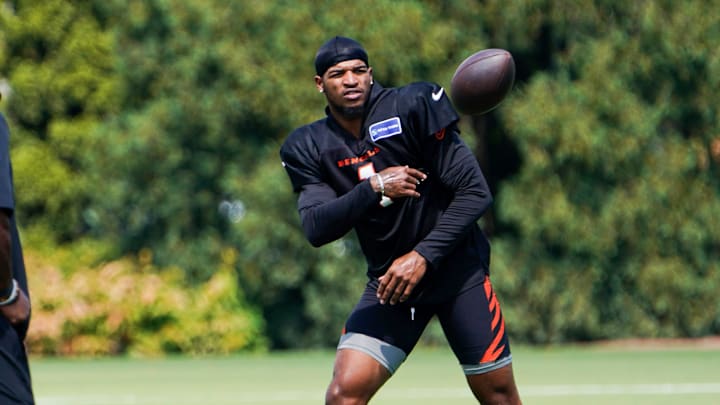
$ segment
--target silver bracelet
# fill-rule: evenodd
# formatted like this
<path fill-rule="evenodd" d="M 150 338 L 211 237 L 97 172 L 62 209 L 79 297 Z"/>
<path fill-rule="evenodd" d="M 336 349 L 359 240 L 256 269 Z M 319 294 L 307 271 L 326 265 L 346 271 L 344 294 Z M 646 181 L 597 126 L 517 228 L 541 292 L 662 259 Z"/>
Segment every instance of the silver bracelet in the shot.
<path fill-rule="evenodd" d="M 376 173 L 375 175 L 380 189 L 380 193 L 383 198 L 384 196 L 384 191 L 385 191 L 384 187 L 384 183 L 382 177 L 379 173 Z"/>
<path fill-rule="evenodd" d="M 380 188 L 381 199 L 380 204 L 382 207 L 386 207 L 392 204 L 394 202 L 389 197 L 385 196 L 384 191 L 385 193 L 384 183 L 382 177 L 379 173 L 374 174 L 377 178 L 378 184 Z"/>
<path fill-rule="evenodd" d="M 6 300 L 0 301 L 0 307 L 10 305 L 12 304 L 18 299 L 19 295 L 19 289 L 17 281 L 14 278 L 12 281 L 12 289 L 10 294 Z"/>

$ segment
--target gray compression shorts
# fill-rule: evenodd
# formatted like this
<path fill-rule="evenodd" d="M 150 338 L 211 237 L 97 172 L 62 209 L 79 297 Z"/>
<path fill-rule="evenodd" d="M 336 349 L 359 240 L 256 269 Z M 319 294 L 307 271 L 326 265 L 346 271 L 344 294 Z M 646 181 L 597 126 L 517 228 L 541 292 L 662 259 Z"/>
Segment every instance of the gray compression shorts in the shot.
<path fill-rule="evenodd" d="M 365 335 L 357 333 L 347 333 L 342 336 L 338 345 L 338 350 L 343 349 L 351 349 L 360 351 L 372 357 L 388 370 L 392 375 L 397 370 L 407 357 L 405 353 L 400 349 L 378 339 Z"/>

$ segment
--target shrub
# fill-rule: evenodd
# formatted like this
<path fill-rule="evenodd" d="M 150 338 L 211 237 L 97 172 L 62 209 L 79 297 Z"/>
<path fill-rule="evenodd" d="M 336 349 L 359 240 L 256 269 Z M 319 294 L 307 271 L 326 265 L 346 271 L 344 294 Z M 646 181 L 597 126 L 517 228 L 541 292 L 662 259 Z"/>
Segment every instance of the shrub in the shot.
<path fill-rule="evenodd" d="M 263 321 L 256 311 L 246 305 L 239 289 L 236 276 L 231 266 L 223 266 L 205 283 L 195 287 L 185 286 L 181 269 L 156 269 L 142 255 L 137 259 L 127 258 L 98 265 L 85 267 L 66 273 L 58 266 L 41 259 L 38 255 L 28 251 L 26 257 L 33 312 L 27 343 L 29 353 L 36 355 L 61 355 L 86 356 L 123 354 L 153 356 L 173 353 L 192 354 L 217 354 L 266 349 L 263 333 Z"/>

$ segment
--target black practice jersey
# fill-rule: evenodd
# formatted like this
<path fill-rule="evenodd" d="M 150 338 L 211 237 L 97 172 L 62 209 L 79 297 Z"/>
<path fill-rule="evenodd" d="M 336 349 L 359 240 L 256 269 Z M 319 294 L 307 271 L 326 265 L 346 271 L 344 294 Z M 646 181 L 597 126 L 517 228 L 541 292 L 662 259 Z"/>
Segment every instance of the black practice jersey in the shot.
<path fill-rule="evenodd" d="M 360 138 L 356 138 L 341 127 L 328 111 L 327 117 L 293 131 L 281 147 L 280 154 L 295 191 L 299 193 L 298 208 L 306 236 L 315 247 L 338 239 L 354 228 L 368 264 L 368 277 L 375 278 L 382 276 L 396 258 L 414 250 L 427 259 L 428 272 L 414 293 L 429 296 L 452 294 L 463 288 L 482 282 L 488 271 L 490 251 L 489 244 L 476 222 L 492 203 L 492 196 L 475 157 L 459 137 L 458 116 L 442 87 L 432 83 L 420 82 L 397 88 L 384 88 L 376 83 L 372 86 Z M 405 165 L 424 171 L 429 177 L 418 186 L 419 198 L 399 198 L 386 208 L 380 205 L 380 196 L 374 192 L 368 180 L 374 174 L 388 167 Z"/>

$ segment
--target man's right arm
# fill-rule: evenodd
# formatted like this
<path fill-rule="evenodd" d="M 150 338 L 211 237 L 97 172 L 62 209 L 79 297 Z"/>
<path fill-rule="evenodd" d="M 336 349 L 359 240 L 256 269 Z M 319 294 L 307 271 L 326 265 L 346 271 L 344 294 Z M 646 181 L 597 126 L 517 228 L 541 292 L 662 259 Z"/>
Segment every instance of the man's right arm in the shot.
<path fill-rule="evenodd" d="M 358 183 L 349 191 L 340 196 L 323 178 L 318 148 L 312 141 L 305 128 L 293 132 L 280 149 L 280 156 L 293 186 L 293 190 L 299 193 L 298 208 L 304 232 L 307 238 L 313 246 L 318 247 L 343 237 L 373 208 L 378 208 L 382 195 L 390 198 L 417 197 L 416 186 L 425 176 L 421 171 L 403 166 L 391 167 Z M 381 183 L 379 175 L 384 179 Z"/>
<path fill-rule="evenodd" d="M 420 196 L 416 189 L 418 184 L 427 177 L 424 173 L 416 169 L 405 166 L 392 166 L 382 171 L 357 184 L 351 191 L 339 197 L 331 187 L 324 183 L 316 183 L 308 184 L 302 187 L 298 201 L 298 207 L 304 232 L 312 245 L 317 247 L 338 239 L 351 230 L 360 219 L 371 213 L 367 212 L 373 208 L 379 209 L 382 195 L 389 198 L 416 198 Z"/>
<path fill-rule="evenodd" d="M 298 209 L 304 232 L 306 237 L 313 246 L 318 247 L 338 239 L 350 231 L 361 217 L 366 214 L 369 208 L 378 204 L 380 198 L 369 181 L 361 181 L 345 194 L 338 196 L 336 191 L 325 181 L 321 167 L 321 159 L 318 145 L 313 141 L 312 130 L 307 127 L 303 127 L 292 132 L 280 149 L 280 157 L 292 184 L 294 191 L 298 193 Z"/>
<path fill-rule="evenodd" d="M 298 209 L 303 229 L 308 240 L 313 246 L 318 247 L 338 239 L 345 235 L 352 229 L 359 219 L 363 217 L 370 208 L 379 204 L 379 197 L 368 180 L 360 182 L 349 192 L 339 197 L 329 185 L 322 183 L 309 184 L 302 187 L 298 199 Z"/>

